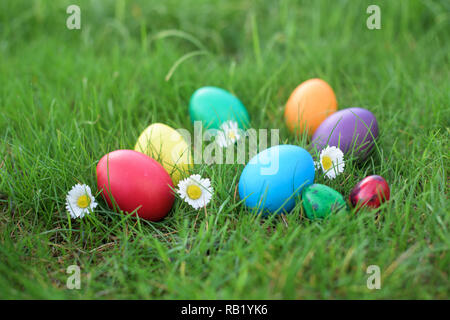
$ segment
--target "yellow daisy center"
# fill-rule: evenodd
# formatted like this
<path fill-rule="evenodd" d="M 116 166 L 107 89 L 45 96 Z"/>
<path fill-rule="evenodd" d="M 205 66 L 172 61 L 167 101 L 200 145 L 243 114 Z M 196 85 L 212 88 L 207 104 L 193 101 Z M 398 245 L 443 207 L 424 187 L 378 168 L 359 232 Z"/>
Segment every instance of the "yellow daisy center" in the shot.
<path fill-rule="evenodd" d="M 325 171 L 330 169 L 332 166 L 332 160 L 330 156 L 324 155 L 326 156 L 323 156 L 322 160 L 322 164 L 323 168 Z"/>
<path fill-rule="evenodd" d="M 190 199 L 196 200 L 200 198 L 202 194 L 202 191 L 200 187 L 194 184 L 193 185 L 189 185 L 187 188 L 187 195 L 188 195 Z"/>
<path fill-rule="evenodd" d="M 87 195 L 83 195 L 79 197 L 77 201 L 77 205 L 81 208 L 87 208 L 89 205 L 91 200 L 90 199 Z"/>
<path fill-rule="evenodd" d="M 235 140 L 236 137 L 234 132 L 233 131 L 229 131 L 228 134 L 228 138 L 229 136 L 230 140 Z"/>

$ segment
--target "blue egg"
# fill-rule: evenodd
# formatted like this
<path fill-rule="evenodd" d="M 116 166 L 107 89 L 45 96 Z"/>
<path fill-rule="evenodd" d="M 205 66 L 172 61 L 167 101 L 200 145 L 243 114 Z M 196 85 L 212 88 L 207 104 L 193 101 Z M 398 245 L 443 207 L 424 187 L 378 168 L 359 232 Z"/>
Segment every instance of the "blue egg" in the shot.
<path fill-rule="evenodd" d="M 310 154 L 304 149 L 298 146 L 290 145 L 277 145 L 263 151 L 254 156 L 245 167 L 240 177 L 239 186 L 239 192 L 240 198 L 244 200 L 245 205 L 250 208 L 256 208 L 258 213 L 262 212 L 264 216 L 271 213 L 281 213 L 291 211 L 295 205 L 296 198 L 300 195 L 303 188 L 314 183 L 315 170 L 313 160 Z"/>

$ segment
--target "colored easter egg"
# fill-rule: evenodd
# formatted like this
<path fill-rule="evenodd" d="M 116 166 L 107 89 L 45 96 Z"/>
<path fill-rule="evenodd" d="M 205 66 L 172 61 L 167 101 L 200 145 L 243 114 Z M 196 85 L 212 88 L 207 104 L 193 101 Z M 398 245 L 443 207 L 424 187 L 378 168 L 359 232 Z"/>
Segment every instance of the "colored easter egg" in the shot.
<path fill-rule="evenodd" d="M 171 127 L 161 123 L 155 123 L 146 128 L 139 137 L 135 146 L 134 150 L 145 154 L 158 161 L 166 170 L 170 175 L 175 185 L 176 185 L 181 178 L 187 174 L 192 165 L 193 160 L 189 146 L 181 134 Z"/>
<path fill-rule="evenodd" d="M 314 133 L 312 140 L 313 146 L 319 151 L 328 145 L 338 147 L 346 154 L 353 153 L 354 156 L 360 159 L 364 159 L 372 149 L 378 136 L 378 125 L 375 116 L 368 110 L 360 108 L 347 108 L 339 111 L 333 114 L 323 121 Z"/>
<path fill-rule="evenodd" d="M 291 94 L 286 104 L 284 113 L 285 121 L 290 131 L 298 133 L 306 132 L 308 135 L 312 135 L 322 122 L 326 118 L 337 110 L 337 102 L 335 94 L 333 90 L 328 83 L 320 79 L 309 79 L 298 86 Z"/>
<path fill-rule="evenodd" d="M 353 206 L 358 208 L 358 209 L 362 207 L 377 208 L 384 202 L 390 200 L 390 189 L 386 181 L 383 177 L 376 175 L 372 175 L 365 178 L 358 183 L 352 190 L 349 196 L 349 200 Z"/>
<path fill-rule="evenodd" d="M 189 108 L 190 117 L 192 122 L 198 121 L 202 121 L 204 127 L 210 129 L 219 129 L 222 123 L 229 120 L 235 121 L 241 129 L 249 128 L 250 120 L 247 110 L 239 99 L 227 91 L 223 89 L 215 87 L 202 87 L 194 92 L 190 99 Z"/>
<path fill-rule="evenodd" d="M 256 208 L 257 212 L 266 215 L 270 213 L 282 213 L 291 211 L 295 205 L 296 197 L 301 194 L 302 189 L 308 185 L 313 183 L 315 172 L 313 159 L 309 153 L 304 149 L 300 147 L 292 145 L 277 145 L 264 150 L 253 157 L 245 167 L 240 177 L 238 189 L 240 198 L 244 200 L 245 205 L 251 209 Z"/>
<path fill-rule="evenodd" d="M 172 181 L 169 175 L 159 163 L 145 154 L 131 150 L 117 150 L 107 154 L 101 158 L 96 168 L 98 189 L 101 190 L 102 196 L 111 208 L 118 207 L 123 211 L 130 213 L 137 209 L 137 215 L 145 220 L 157 221 L 166 216 L 172 207 L 174 200 L 174 195 L 171 189 L 173 185 Z"/>
<path fill-rule="evenodd" d="M 325 185 L 319 184 L 313 184 L 308 186 L 303 190 L 302 195 L 302 202 L 306 215 L 310 219 L 325 218 L 331 214 L 336 212 L 347 207 L 346 202 L 344 198 L 340 193 L 333 189 Z"/>

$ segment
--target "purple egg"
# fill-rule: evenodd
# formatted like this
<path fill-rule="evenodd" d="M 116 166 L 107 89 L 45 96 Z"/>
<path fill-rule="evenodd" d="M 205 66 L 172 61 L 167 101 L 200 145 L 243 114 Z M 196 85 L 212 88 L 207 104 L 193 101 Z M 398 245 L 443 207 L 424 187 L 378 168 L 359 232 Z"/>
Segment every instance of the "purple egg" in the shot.
<path fill-rule="evenodd" d="M 328 145 L 338 147 L 346 154 L 354 152 L 353 155 L 360 159 L 364 159 L 372 149 L 374 145 L 374 140 L 378 139 L 378 125 L 375 116 L 368 110 L 361 108 L 347 108 L 334 113 L 325 119 L 316 130 L 312 138 L 312 144 L 319 152 Z"/>

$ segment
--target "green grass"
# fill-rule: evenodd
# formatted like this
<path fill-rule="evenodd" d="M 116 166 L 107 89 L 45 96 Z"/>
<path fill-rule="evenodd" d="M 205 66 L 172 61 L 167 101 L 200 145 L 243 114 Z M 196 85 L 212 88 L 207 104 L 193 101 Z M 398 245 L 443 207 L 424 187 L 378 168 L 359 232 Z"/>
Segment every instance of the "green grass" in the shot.
<path fill-rule="evenodd" d="M 82 28 L 78 31 L 67 30 L 65 8 L 74 1 L 1 1 L 0 9 L 0 298 L 64 298 L 262 299 L 449 298 L 449 214 L 448 185 L 450 117 L 449 98 L 449 6 L 447 1 L 267 1 L 257 4 L 251 1 L 151 1 L 77 1 L 82 11 Z M 344 173 L 331 182 L 319 176 L 316 181 L 333 187 L 347 197 L 355 183 L 370 173 L 384 176 L 390 185 L 392 196 L 376 221 L 371 211 L 335 216 L 325 221 L 310 221 L 303 217 L 300 200 L 290 216 L 261 219 L 249 213 L 234 194 L 243 165 L 197 165 L 194 171 L 211 178 L 216 193 L 206 212 L 194 210 L 178 199 L 167 218 L 155 224 L 110 211 L 102 200 L 95 214 L 82 220 L 69 220 L 65 211 L 65 195 L 76 182 L 87 183 L 96 190 L 95 166 L 103 154 L 121 148 L 132 148 L 140 132 L 152 122 L 163 122 L 175 128 L 192 128 L 187 109 L 190 96 L 200 86 L 215 85 L 231 91 L 241 99 L 251 115 L 253 128 L 280 128 L 281 142 L 308 147 L 308 140 L 291 136 L 283 122 L 283 107 L 291 91 L 304 79 L 322 77 L 335 89 L 340 109 L 348 107 L 366 107 L 376 115 L 380 129 L 377 152 L 362 165 L 349 161 Z M 382 30 L 366 29 L 366 7 L 371 4 L 381 5 Z M 366 289 L 366 266 L 380 265 L 382 277 L 381 290 Z M 82 273 L 80 290 L 66 290 L 67 266 L 77 263 Z"/>

